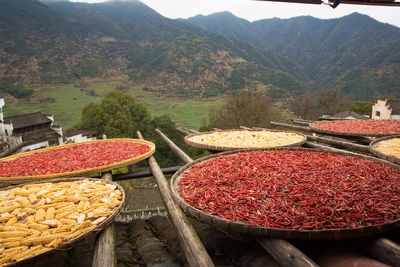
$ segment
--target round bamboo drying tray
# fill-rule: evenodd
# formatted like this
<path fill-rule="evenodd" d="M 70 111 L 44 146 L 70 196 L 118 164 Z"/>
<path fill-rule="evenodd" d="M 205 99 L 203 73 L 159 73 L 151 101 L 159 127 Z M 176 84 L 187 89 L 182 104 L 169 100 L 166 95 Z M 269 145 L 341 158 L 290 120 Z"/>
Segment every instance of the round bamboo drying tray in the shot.
<path fill-rule="evenodd" d="M 355 122 L 365 122 L 370 120 L 338 120 L 334 121 L 324 121 L 312 123 L 308 126 L 316 132 L 333 135 L 345 136 L 362 137 L 375 137 L 392 136 L 400 133 L 400 131 L 397 133 L 382 133 L 384 132 L 376 133 L 368 133 L 352 132 L 338 131 L 328 130 L 317 128 L 315 127 L 319 124 L 326 123 L 337 123 L 350 122 L 348 121 Z"/>
<path fill-rule="evenodd" d="M 105 172 L 128 165 L 141 161 L 151 156 L 155 151 L 155 145 L 151 142 L 144 140 L 138 139 L 119 138 L 115 139 L 110 139 L 89 141 L 71 144 L 67 144 L 46 148 L 35 150 L 14 155 L 4 158 L 0 159 L 0 161 L 4 161 L 17 158 L 22 157 L 26 155 L 38 153 L 39 154 L 44 151 L 49 151 L 66 147 L 78 146 L 82 144 L 98 142 L 128 141 L 145 144 L 151 147 L 149 151 L 136 157 L 129 159 L 102 166 L 74 171 L 59 173 L 37 175 L 33 175 L 8 177 L 0 177 L 0 183 L 19 183 L 23 182 L 58 178 L 67 177 L 71 177 L 83 175 L 87 175 L 100 172 Z"/>
<path fill-rule="evenodd" d="M 172 196 L 186 214 L 199 220 L 210 224 L 217 228 L 227 232 L 247 234 L 257 236 L 274 237 L 284 239 L 313 240 L 333 240 L 359 238 L 376 235 L 382 233 L 394 230 L 400 228 L 400 218 L 394 221 L 387 223 L 354 228 L 345 228 L 314 230 L 300 230 L 292 229 L 270 228 L 251 225 L 247 223 L 228 220 L 193 207 L 180 196 L 178 189 L 178 184 L 184 172 L 192 166 L 220 156 L 227 156 L 244 151 L 228 151 L 201 158 L 185 165 L 174 174 L 171 180 L 171 188 Z M 328 150 L 322 149 L 292 148 L 268 148 L 266 149 L 254 149 L 249 151 L 282 150 L 295 150 L 325 152 L 347 156 L 356 157 L 345 152 L 332 152 Z M 387 165 L 400 171 L 400 166 L 399 166 L 378 158 L 361 155 L 357 158 L 376 162 Z"/>
<path fill-rule="evenodd" d="M 122 209 L 125 203 L 126 196 L 124 191 L 121 186 L 117 184 L 110 181 L 105 180 L 101 180 L 93 178 L 74 177 L 72 178 L 62 178 L 54 179 L 43 181 L 39 181 L 10 186 L 6 188 L 1 189 L 2 191 L 14 188 L 21 187 L 25 185 L 45 183 L 73 182 L 82 180 L 97 181 L 101 181 L 107 184 L 115 185 L 118 190 L 121 191 L 121 199 L 120 203 L 114 210 L 112 214 L 108 215 L 106 219 L 100 223 L 93 229 L 63 244 L 59 246 L 49 250 L 43 253 L 26 258 L 19 261 L 8 264 L 3 266 L 18 266 L 22 265 L 25 266 L 28 264 L 34 264 L 35 260 L 41 259 L 41 258 L 55 254 L 60 251 L 69 250 L 83 241 L 88 239 L 92 237 L 100 232 L 110 225 L 115 219 L 118 215 Z"/>
<path fill-rule="evenodd" d="M 272 146 L 268 147 L 268 148 L 281 147 L 293 147 L 300 146 L 306 142 L 306 136 L 303 134 L 297 132 L 271 129 L 229 129 L 227 130 L 210 131 L 195 133 L 185 136 L 185 142 L 190 145 L 200 148 L 205 149 L 212 151 L 222 151 L 245 150 L 249 150 L 259 148 L 267 148 L 262 146 L 245 147 L 231 146 L 219 146 L 206 144 L 197 142 L 190 140 L 192 137 L 196 136 L 207 135 L 219 132 L 242 132 L 246 131 L 261 132 L 269 132 L 280 133 L 278 132 L 295 134 L 304 138 L 301 141 L 287 144 L 278 146 Z"/>
<path fill-rule="evenodd" d="M 370 144 L 370 148 L 372 153 L 378 157 L 380 158 L 396 164 L 399 164 L 400 166 L 400 154 L 399 157 L 395 157 L 390 155 L 388 155 L 376 150 L 376 146 L 381 142 L 387 140 L 389 140 L 395 138 L 400 138 L 400 135 L 395 135 L 397 136 L 389 136 L 373 140 Z"/>

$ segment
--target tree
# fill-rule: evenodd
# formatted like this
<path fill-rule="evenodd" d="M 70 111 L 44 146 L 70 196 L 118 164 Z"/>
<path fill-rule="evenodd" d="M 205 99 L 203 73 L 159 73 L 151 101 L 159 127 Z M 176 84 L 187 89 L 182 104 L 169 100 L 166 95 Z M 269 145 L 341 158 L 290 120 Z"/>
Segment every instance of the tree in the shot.
<path fill-rule="evenodd" d="M 145 135 L 150 134 L 151 127 L 150 126 L 151 118 L 150 114 L 143 104 L 139 103 L 131 96 L 127 95 L 120 91 L 114 90 L 107 93 L 105 97 L 100 104 L 91 103 L 86 106 L 85 107 L 82 112 L 82 117 L 80 126 L 83 128 L 96 128 L 100 137 L 103 134 L 110 138 L 121 137 L 135 137 L 137 131 L 141 131 Z"/>
<path fill-rule="evenodd" d="M 371 102 L 363 102 L 359 101 L 354 103 L 349 106 L 349 110 L 353 111 L 360 114 L 366 114 L 371 115 L 372 111 L 372 107 L 373 103 Z"/>
<path fill-rule="evenodd" d="M 349 99 L 342 97 L 340 90 L 333 89 L 331 90 L 324 90 L 314 93 L 307 91 L 300 96 L 294 99 L 289 106 L 289 108 L 295 115 L 300 117 L 303 119 L 316 120 L 323 115 L 331 115 L 347 110 L 352 101 Z"/>
<path fill-rule="evenodd" d="M 270 121 L 277 121 L 281 120 L 283 116 L 280 110 L 272 105 L 268 96 L 264 95 L 261 93 L 256 93 L 249 91 L 242 91 L 230 99 L 219 109 L 210 111 L 208 124 L 204 123 L 201 130 L 210 130 L 214 128 L 229 129 L 237 128 L 241 126 L 254 127 L 269 127 Z"/>

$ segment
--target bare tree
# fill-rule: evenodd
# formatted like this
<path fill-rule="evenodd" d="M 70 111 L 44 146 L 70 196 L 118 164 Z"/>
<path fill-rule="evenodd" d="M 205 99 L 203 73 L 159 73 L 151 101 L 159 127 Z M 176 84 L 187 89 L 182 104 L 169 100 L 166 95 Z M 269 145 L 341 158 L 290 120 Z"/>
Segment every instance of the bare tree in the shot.
<path fill-rule="evenodd" d="M 349 99 L 342 97 L 340 90 L 336 89 L 332 89 L 330 90 L 324 90 L 317 92 L 313 93 L 309 91 L 306 92 L 302 95 L 294 99 L 291 103 L 289 107 L 292 112 L 303 119 L 308 119 L 315 120 L 324 115 L 332 115 L 343 111 L 348 110 L 353 101 Z"/>
<path fill-rule="evenodd" d="M 232 98 L 223 106 L 219 110 L 214 110 L 209 113 L 209 120 L 208 124 L 202 127 L 203 130 L 215 128 L 227 129 L 238 128 L 239 126 L 256 127 L 268 127 L 271 120 L 272 121 L 277 121 L 281 120 L 283 116 L 280 110 L 272 105 L 269 97 L 260 93 L 254 93 L 250 91 L 242 91 Z"/>

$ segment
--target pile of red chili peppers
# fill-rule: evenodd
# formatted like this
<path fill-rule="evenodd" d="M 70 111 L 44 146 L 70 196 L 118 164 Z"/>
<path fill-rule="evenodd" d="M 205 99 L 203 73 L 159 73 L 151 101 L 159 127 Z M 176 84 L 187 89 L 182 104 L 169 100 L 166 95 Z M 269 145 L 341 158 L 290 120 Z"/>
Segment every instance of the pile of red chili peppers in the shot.
<path fill-rule="evenodd" d="M 59 148 L 46 149 L 29 154 L 22 154 L 20 156 L 7 160 L 0 161 L 0 177 L 7 177 L 30 176 L 52 174 L 69 172 L 87 169 L 104 166 L 137 157 L 150 151 L 151 147 L 144 143 L 125 140 L 102 140 L 102 141 L 83 143 L 79 143 L 69 146 L 63 146 Z"/>
<path fill-rule="evenodd" d="M 314 128 L 332 131 L 339 132 L 351 133 L 368 134 L 372 135 L 375 134 L 400 134 L 400 121 L 392 120 L 358 120 L 360 121 L 354 120 L 350 120 L 346 121 L 340 121 L 320 122 L 316 123 L 313 127 Z"/>
<path fill-rule="evenodd" d="M 386 223 L 400 218 L 400 171 L 379 163 L 358 158 L 323 152 L 293 150 L 269 150 L 244 152 L 224 156 L 220 156 L 194 165 L 184 172 L 178 186 L 181 196 L 192 206 L 206 212 L 228 220 L 248 223 L 252 225 L 274 228 L 305 230 L 314 230 L 348 228 L 355 228 Z"/>

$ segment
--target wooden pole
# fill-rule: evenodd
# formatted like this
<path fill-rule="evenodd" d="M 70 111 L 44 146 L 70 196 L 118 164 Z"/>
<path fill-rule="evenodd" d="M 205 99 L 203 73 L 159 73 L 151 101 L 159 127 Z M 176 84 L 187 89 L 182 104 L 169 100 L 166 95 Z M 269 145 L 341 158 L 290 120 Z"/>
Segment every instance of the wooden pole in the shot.
<path fill-rule="evenodd" d="M 296 124 L 301 125 L 308 127 L 310 123 L 314 122 L 312 121 L 308 121 L 297 119 L 292 119 L 292 122 Z"/>
<path fill-rule="evenodd" d="M 342 147 L 346 149 L 369 153 L 371 152 L 369 146 L 355 144 L 350 142 L 343 141 L 316 136 L 306 135 L 307 136 L 307 140 L 318 141 L 324 143 L 330 144 Z"/>
<path fill-rule="evenodd" d="M 155 178 L 161 195 L 169 215 L 171 221 L 176 231 L 184 252 L 186 258 L 190 267 L 213 267 L 214 265 L 199 238 L 187 218 L 173 200 L 170 191 L 167 181 L 155 159 L 152 155 L 148 160 L 148 162 Z M 144 138 L 138 130 L 137 134 L 140 139 Z"/>
<path fill-rule="evenodd" d="M 299 250 L 288 242 L 284 240 L 277 239 L 273 239 L 269 242 L 269 238 L 260 238 L 256 239 L 263 247 L 276 261 L 280 263 L 285 266 L 319 266 L 315 263 Z M 186 155 L 181 149 L 177 146 L 166 136 L 159 130 L 157 132 L 162 138 L 165 142 L 165 139 L 168 140 L 167 144 L 171 149 L 178 156 L 182 153 Z M 190 157 L 187 157 L 185 163 L 189 163 L 193 161 Z M 298 265 L 292 265 L 293 260 L 291 259 L 294 257 Z M 173 144 L 173 148 L 169 145 Z M 178 155 L 177 151 L 180 151 Z M 293 255 L 296 254 L 295 258 Z"/>
<path fill-rule="evenodd" d="M 315 262 L 308 257 L 287 241 L 281 239 L 271 238 L 264 238 L 258 237 L 256 239 L 259 244 L 278 262 L 283 266 L 291 266 L 304 267 L 319 266 Z"/>
<path fill-rule="evenodd" d="M 93 260 L 92 263 L 92 267 L 113 267 L 117 265 L 116 261 L 115 244 L 115 233 L 114 224 L 113 223 L 96 236 L 96 240 Z M 112 181 L 112 176 L 111 172 L 103 173 L 102 179 L 109 181 Z"/>
<path fill-rule="evenodd" d="M 194 161 L 188 156 L 188 155 L 177 146 L 166 136 L 158 129 L 155 129 L 156 132 L 170 148 L 182 161 L 186 163 Z"/>
<path fill-rule="evenodd" d="M 372 257 L 380 261 L 392 266 L 397 266 L 400 262 L 400 246 L 396 243 L 386 238 L 377 238 L 360 242 L 362 247 L 362 250 Z"/>
<path fill-rule="evenodd" d="M 294 129 L 300 131 L 313 132 L 313 130 L 311 128 L 307 127 L 298 126 L 284 123 L 274 122 L 271 121 L 270 124 L 274 126 L 278 126 L 287 128 Z"/>
<path fill-rule="evenodd" d="M 184 136 L 188 135 L 189 133 L 182 129 L 178 128 L 176 128 L 177 132 Z"/>

